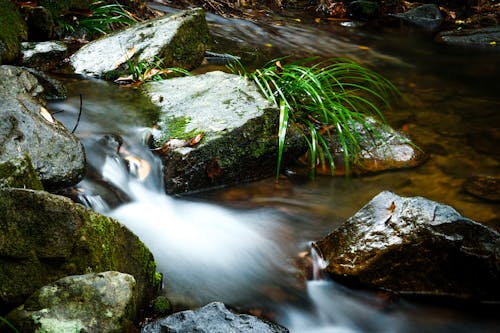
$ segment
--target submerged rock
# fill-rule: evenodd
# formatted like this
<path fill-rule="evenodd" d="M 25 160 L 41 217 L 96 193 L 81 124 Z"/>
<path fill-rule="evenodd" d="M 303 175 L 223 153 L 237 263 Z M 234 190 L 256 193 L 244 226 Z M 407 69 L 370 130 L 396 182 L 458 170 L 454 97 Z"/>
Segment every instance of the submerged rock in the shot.
<path fill-rule="evenodd" d="M 466 180 L 464 187 L 465 191 L 470 194 L 481 199 L 487 200 L 489 201 L 500 202 L 500 177 L 490 176 L 474 176 Z"/>
<path fill-rule="evenodd" d="M 193 311 L 189 310 L 176 313 L 167 317 L 148 324 L 142 329 L 141 333 L 153 333 L 168 332 L 177 333 L 186 332 L 209 333 L 217 332 L 222 333 L 238 332 L 243 333 L 285 333 L 290 331 L 279 325 L 261 320 L 254 316 L 243 314 L 236 314 L 228 310 L 223 303 L 217 302 L 212 302 L 203 307 Z"/>
<path fill-rule="evenodd" d="M 154 143 L 163 162 L 166 191 L 170 193 L 180 193 L 201 190 L 270 176 L 276 173 L 278 120 L 279 111 L 259 93 L 255 84 L 237 75 L 217 71 L 197 76 L 178 78 L 143 84 L 142 89 L 161 109 L 160 131 L 153 131 Z M 305 151 L 306 147 L 300 135 L 291 128 L 288 133 L 287 150 L 285 157 L 292 158 Z"/>
<path fill-rule="evenodd" d="M 193 10 L 183 11 L 169 16 L 161 17 L 134 25 L 128 28 L 107 35 L 84 46 L 70 57 L 70 63 L 76 73 L 94 76 L 101 76 L 108 72 L 122 69 L 129 70 L 127 62 L 138 63 L 143 62 L 152 63 L 161 58 L 163 67 L 180 67 L 191 69 L 199 65 L 202 61 L 208 40 L 208 29 L 203 9 L 194 9 Z"/>
<path fill-rule="evenodd" d="M 425 31 L 434 32 L 439 29 L 443 20 L 440 10 L 438 6 L 434 4 L 425 4 L 409 10 L 403 13 L 390 14 L 390 16 L 396 17 Z"/>
<path fill-rule="evenodd" d="M 10 312 L 6 318 L 12 325 L 22 332 L 86 332 L 115 333 L 132 331 L 137 299 L 136 282 L 132 275 L 112 271 L 65 277 L 43 287 L 30 296 L 23 305 Z"/>
<path fill-rule="evenodd" d="M 19 67 L 7 66 L 0 66 L 0 112 L 0 162 L 2 162 L 28 154 L 40 180 L 48 188 L 62 187 L 74 184 L 82 179 L 85 171 L 85 156 L 82 143 L 73 135 L 45 109 L 43 99 L 46 91 L 33 74 Z"/>
<path fill-rule="evenodd" d="M 326 271 L 336 278 L 349 282 L 355 282 L 369 286 L 382 288 L 410 295 L 448 296 L 485 301 L 500 301 L 500 235 L 495 231 L 462 216 L 451 207 L 420 197 L 405 198 L 384 190 L 336 230 L 314 244 L 327 262 Z"/>
<path fill-rule="evenodd" d="M 494 26 L 478 29 L 463 29 L 459 31 L 458 30 L 446 31 L 440 33 L 436 36 L 436 40 L 445 44 L 462 47 L 498 49 L 500 42 L 500 26 Z"/>
<path fill-rule="evenodd" d="M 138 302 L 143 309 L 155 295 L 161 283 L 161 276 L 156 273 L 152 254 L 138 238 L 124 226 L 112 219 L 94 212 L 66 198 L 50 194 L 46 192 L 20 189 L 5 188 L 0 190 L 0 282 L 0 310 L 5 310 L 21 304 L 34 292 L 39 288 L 65 276 L 79 274 L 112 270 L 131 274 L 137 283 Z"/>

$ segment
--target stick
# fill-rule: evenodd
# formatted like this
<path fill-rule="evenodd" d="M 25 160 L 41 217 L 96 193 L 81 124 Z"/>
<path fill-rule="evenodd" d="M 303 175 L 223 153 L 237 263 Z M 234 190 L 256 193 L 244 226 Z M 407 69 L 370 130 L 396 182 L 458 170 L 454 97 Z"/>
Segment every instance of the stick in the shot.
<path fill-rule="evenodd" d="M 73 134 L 77 128 L 79 124 L 81 115 L 82 114 L 83 106 L 82 98 L 82 94 L 79 95 L 80 99 L 80 106 L 78 115 L 76 124 L 71 132 Z"/>

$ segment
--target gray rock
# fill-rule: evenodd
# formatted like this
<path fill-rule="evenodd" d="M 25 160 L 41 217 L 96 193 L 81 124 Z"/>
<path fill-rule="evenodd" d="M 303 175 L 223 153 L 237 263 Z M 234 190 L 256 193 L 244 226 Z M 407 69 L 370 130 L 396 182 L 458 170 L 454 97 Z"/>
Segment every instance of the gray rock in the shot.
<path fill-rule="evenodd" d="M 42 71 L 49 71 L 57 67 L 67 54 L 67 48 L 66 44 L 60 41 L 47 41 L 43 42 L 25 42 L 21 43 L 21 55 L 20 64 L 24 66 L 35 68 Z"/>
<path fill-rule="evenodd" d="M 375 197 L 366 205 L 339 228 L 314 244 L 328 264 L 325 270 L 333 276 L 344 281 L 355 282 L 374 287 L 378 287 L 406 294 L 417 295 L 447 296 L 478 300 L 493 301 L 500 301 L 500 235 L 495 231 L 462 216 L 451 207 L 420 197 L 403 198 L 385 190 Z"/>
<path fill-rule="evenodd" d="M 56 188 L 74 184 L 83 178 L 85 168 L 85 156 L 82 144 L 59 122 L 52 117 L 44 107 L 43 102 L 44 89 L 33 75 L 27 71 L 17 67 L 9 66 L 0 66 L 0 75 L 3 79 L 0 83 L 0 162 L 2 162 L 28 154 L 31 158 L 38 176 L 46 188 Z"/>
<path fill-rule="evenodd" d="M 228 333 L 232 332 L 249 333 L 284 333 L 289 332 L 288 329 L 273 323 L 263 321 L 254 316 L 243 314 L 236 314 L 228 310 L 223 303 L 217 302 L 212 302 L 201 308 L 194 311 L 190 310 L 179 312 L 146 325 L 141 332 L 144 333 L 158 333 L 163 332 L 182 333 L 186 332 L 209 333 Z"/>
<path fill-rule="evenodd" d="M 175 66 L 190 69 L 199 65 L 203 58 L 208 38 L 208 28 L 203 10 L 195 9 L 177 13 L 173 15 L 158 18 L 134 25 L 126 29 L 107 35 L 84 46 L 70 57 L 70 63 L 76 73 L 94 76 L 102 76 L 104 73 L 121 69 L 127 69 L 127 61 L 152 63 L 158 59 L 162 59 L 162 65 L 166 67 Z"/>
<path fill-rule="evenodd" d="M 432 32 L 438 30 L 443 20 L 440 10 L 438 6 L 434 4 L 425 4 L 409 10 L 403 13 L 390 14 L 390 16 L 396 17 L 410 24 L 420 28 L 426 31 Z"/>
<path fill-rule="evenodd" d="M 25 155 L 25 156 L 0 163 L 0 187 L 8 187 L 25 188 L 37 190 L 43 190 L 43 186 L 38 177 L 35 170 L 32 165 L 29 155 Z"/>
<path fill-rule="evenodd" d="M 160 130 L 153 132 L 155 144 L 163 162 L 166 191 L 170 193 L 180 193 L 201 190 L 270 176 L 276 173 L 278 117 L 279 112 L 259 93 L 255 84 L 239 76 L 216 71 L 197 76 L 178 78 L 143 84 L 142 89 L 161 109 L 162 117 L 159 124 Z M 306 147 L 300 135 L 291 128 L 288 133 L 288 151 L 284 155 L 292 158 L 305 151 Z M 192 145 L 189 141 L 198 134 L 202 134 L 202 140 L 198 144 Z"/>
<path fill-rule="evenodd" d="M 129 331 L 133 326 L 136 304 L 136 294 L 135 290 L 136 282 L 132 275 L 112 271 L 65 277 L 41 288 L 28 298 L 25 303 L 8 314 L 6 318 L 14 326 L 22 332 L 52 332 L 56 333 L 75 332 L 85 332 L 120 333 Z"/>
<path fill-rule="evenodd" d="M 482 48 L 497 49 L 500 44 L 500 26 L 494 26 L 478 29 L 463 29 L 459 31 L 455 30 L 441 32 L 436 36 L 436 40 L 445 44 L 461 47 L 477 48 L 484 49 Z"/>
<path fill-rule="evenodd" d="M 154 298 L 161 284 L 161 275 L 156 273 L 156 266 L 152 255 L 142 242 L 132 232 L 116 221 L 87 209 L 66 198 L 41 191 L 7 188 L 0 188 L 0 282 L 0 311 L 4 311 L 24 303 L 25 299 L 41 287 L 65 276 L 112 270 L 127 273 L 133 276 L 137 283 L 137 292 L 138 308 L 146 308 L 150 300 Z"/>

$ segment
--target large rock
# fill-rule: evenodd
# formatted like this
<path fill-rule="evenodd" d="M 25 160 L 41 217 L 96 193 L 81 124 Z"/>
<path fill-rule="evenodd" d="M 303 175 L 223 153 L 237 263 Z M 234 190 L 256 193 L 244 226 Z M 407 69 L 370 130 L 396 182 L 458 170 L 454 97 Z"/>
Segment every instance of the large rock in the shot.
<path fill-rule="evenodd" d="M 15 61 L 19 55 L 20 45 L 21 41 L 27 40 L 27 33 L 28 29 L 27 26 L 14 2 L 10 0 L 0 0 L 0 64 L 7 63 L 11 63 Z"/>
<path fill-rule="evenodd" d="M 225 333 L 235 332 L 244 333 L 284 333 L 289 332 L 288 329 L 273 323 L 263 321 L 253 316 L 242 314 L 236 314 L 228 310 L 223 303 L 218 302 L 214 302 L 194 311 L 190 310 L 179 312 L 146 325 L 141 332 L 144 333 L 155 333 L 166 332 L 179 333 L 183 332 L 214 333 L 212 332 Z"/>
<path fill-rule="evenodd" d="M 0 188 L 5 187 L 24 188 L 38 190 L 43 190 L 43 186 L 39 179 L 33 166 L 32 165 L 29 155 L 26 155 L 19 158 L 12 159 L 5 162 L 0 162 Z"/>
<path fill-rule="evenodd" d="M 349 173 L 355 175 L 365 174 L 384 171 L 415 167 L 421 165 L 426 159 L 426 154 L 420 149 L 405 135 L 393 129 L 388 125 L 377 122 L 372 118 L 368 117 L 366 123 L 370 129 L 358 122 L 354 123 L 351 127 L 353 131 L 357 132 L 360 138 L 359 143 L 361 149 L 356 156 L 351 156 L 351 159 L 357 162 L 349 164 L 350 169 Z M 330 151 L 335 161 L 335 175 L 346 175 L 344 152 L 341 141 L 335 133 L 327 141 L 330 147 Z M 326 165 L 317 167 L 317 172 L 321 174 L 331 174 L 330 166 Z"/>
<path fill-rule="evenodd" d="M 69 199 L 40 191 L 7 188 L 0 190 L 0 282 L 0 309 L 4 310 L 22 304 L 26 298 L 39 288 L 65 276 L 112 270 L 131 274 L 137 281 L 137 293 L 141 297 L 138 302 L 144 307 L 157 291 L 162 278 L 155 271 L 155 263 L 152 255 L 142 242 L 124 226 L 112 219 L 101 215 L 74 203 Z"/>
<path fill-rule="evenodd" d="M 42 42 L 25 42 L 21 43 L 21 55 L 20 64 L 43 71 L 49 71 L 58 67 L 66 55 L 68 49 L 65 43 L 58 41 L 46 41 Z"/>
<path fill-rule="evenodd" d="M 406 294 L 441 296 L 449 296 L 479 300 L 500 301 L 500 235 L 495 231 L 462 216 L 450 206 L 437 203 L 421 197 L 404 198 L 385 190 L 375 197 L 338 229 L 314 244 L 328 264 L 325 270 L 337 278 L 370 286 L 383 288 Z"/>
<path fill-rule="evenodd" d="M 445 44 L 461 47 L 498 50 L 498 45 L 500 45 L 500 26 L 494 26 L 478 29 L 463 29 L 459 31 L 455 30 L 441 32 L 436 36 L 436 40 Z"/>
<path fill-rule="evenodd" d="M 81 180 L 85 171 L 85 156 L 83 147 L 76 137 L 69 132 L 62 124 L 54 119 L 44 107 L 43 102 L 45 90 L 35 77 L 27 71 L 18 67 L 8 66 L 0 66 L 0 112 L 0 162 L 2 162 L 28 154 L 31 158 L 38 176 L 46 188 L 56 188 L 74 184 Z"/>
<path fill-rule="evenodd" d="M 123 30 L 107 35 L 84 46 L 70 57 L 70 63 L 76 73 L 94 76 L 101 76 L 105 73 L 117 70 L 128 70 L 128 62 L 136 63 L 143 62 L 152 63 L 162 58 L 162 66 L 169 67 L 173 66 L 191 69 L 199 65 L 202 61 L 208 40 L 208 28 L 203 10 L 198 8 L 193 10 L 185 11 L 169 16 L 161 17 L 135 25 Z"/>
<path fill-rule="evenodd" d="M 433 32 L 439 29 L 443 20 L 439 7 L 435 4 L 425 4 L 409 10 L 403 13 L 390 14 L 390 16 L 396 17 L 409 24 L 417 27 L 421 29 L 429 32 Z"/>
<path fill-rule="evenodd" d="M 159 124 L 160 130 L 153 133 L 155 144 L 163 162 L 166 190 L 170 193 L 179 193 L 206 189 L 270 176 L 276 172 L 278 119 L 278 112 L 275 107 L 262 97 L 253 83 L 237 75 L 217 71 L 197 76 L 178 78 L 144 84 L 142 90 L 161 108 L 162 116 Z M 306 147 L 300 135 L 291 128 L 288 133 L 288 152 L 284 154 L 290 158 L 305 151 Z M 199 134 L 203 136 L 201 142 L 195 145 L 191 144 L 190 140 Z"/>
<path fill-rule="evenodd" d="M 130 275 L 112 271 L 111 272 L 95 273 L 65 277 L 38 290 L 21 306 L 9 313 L 6 319 L 21 332 L 86 332 L 119 333 L 131 331 L 135 317 L 137 294 L 135 279 Z"/>

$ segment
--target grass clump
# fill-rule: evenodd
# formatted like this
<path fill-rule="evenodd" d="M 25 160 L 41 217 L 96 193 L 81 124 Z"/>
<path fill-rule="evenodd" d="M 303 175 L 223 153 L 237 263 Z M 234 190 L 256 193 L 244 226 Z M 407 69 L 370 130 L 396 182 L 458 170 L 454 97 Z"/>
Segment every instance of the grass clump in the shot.
<path fill-rule="evenodd" d="M 356 163 L 361 149 L 361 142 L 366 141 L 355 128 L 355 124 L 360 124 L 368 132 L 373 133 L 373 141 L 377 138 L 377 130 L 367 117 L 371 117 L 380 122 L 385 122 L 381 109 L 382 105 L 388 107 L 391 99 L 399 94 L 397 88 L 389 81 L 373 71 L 347 59 L 339 58 L 315 63 L 313 58 L 282 65 L 281 60 L 274 60 L 251 73 L 246 72 L 241 64 L 232 65 L 231 70 L 247 77 L 255 82 L 264 96 L 279 106 L 279 145 L 277 167 L 277 177 L 280 171 L 288 122 L 291 121 L 301 129 L 309 147 L 311 175 L 314 177 L 316 166 L 328 164 L 333 176 L 335 167 L 334 157 L 329 148 L 333 133 L 342 150 L 346 173 L 350 171 L 350 163 Z"/>

